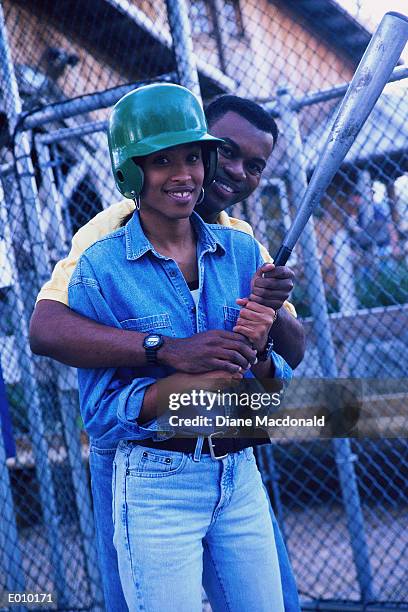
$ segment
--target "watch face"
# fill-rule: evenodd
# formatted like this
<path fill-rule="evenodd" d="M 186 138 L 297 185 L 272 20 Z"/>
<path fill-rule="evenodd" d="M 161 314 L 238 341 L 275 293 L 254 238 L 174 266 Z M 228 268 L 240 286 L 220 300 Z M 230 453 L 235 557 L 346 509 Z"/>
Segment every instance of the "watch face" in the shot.
<path fill-rule="evenodd" d="M 151 334 L 145 338 L 144 343 L 145 347 L 148 348 L 154 348 L 161 344 L 161 336 L 157 334 Z"/>

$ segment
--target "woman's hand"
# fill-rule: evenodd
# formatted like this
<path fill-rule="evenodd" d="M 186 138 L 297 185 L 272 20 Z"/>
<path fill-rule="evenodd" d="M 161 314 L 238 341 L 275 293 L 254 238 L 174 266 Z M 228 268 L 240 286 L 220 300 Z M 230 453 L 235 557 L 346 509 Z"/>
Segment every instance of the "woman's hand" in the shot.
<path fill-rule="evenodd" d="M 235 327 L 233 329 L 234 332 L 239 333 L 247 337 L 254 346 L 258 352 L 263 351 L 267 343 L 269 331 L 274 321 L 275 315 L 275 310 L 246 298 L 240 298 L 235 301 L 242 307 Z"/>
<path fill-rule="evenodd" d="M 168 410 L 170 395 L 190 394 L 193 390 L 198 391 L 216 391 L 233 386 L 239 383 L 243 377 L 243 371 L 232 373 L 226 371 L 217 370 L 199 374 L 190 374 L 182 372 L 178 372 L 167 377 L 158 380 L 146 389 L 144 397 L 143 405 L 137 420 L 140 425 L 158 417 Z"/>
<path fill-rule="evenodd" d="M 196 390 L 213 391 L 221 388 L 228 387 L 240 381 L 243 376 L 243 371 L 232 373 L 226 371 L 216 370 L 214 371 L 198 374 L 191 374 L 178 372 L 158 381 L 158 384 L 170 392 L 189 392 L 194 389 Z"/>

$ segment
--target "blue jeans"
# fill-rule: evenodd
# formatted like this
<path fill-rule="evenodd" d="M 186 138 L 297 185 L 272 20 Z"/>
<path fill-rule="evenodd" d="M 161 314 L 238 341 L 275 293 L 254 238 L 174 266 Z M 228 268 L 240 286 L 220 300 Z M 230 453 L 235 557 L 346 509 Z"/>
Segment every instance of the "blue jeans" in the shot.
<path fill-rule="evenodd" d="M 106 611 L 111 612 L 127 612 L 128 608 L 125 601 L 119 575 L 116 550 L 113 545 L 112 500 L 112 476 L 113 462 L 116 449 L 99 449 L 91 444 L 90 457 L 90 465 L 93 497 L 95 522 L 99 562 L 106 605 Z M 285 612 L 300 612 L 299 600 L 295 581 L 280 530 L 271 507 L 270 508 L 271 516 L 278 555 L 283 589 Z"/>
<path fill-rule="evenodd" d="M 126 600 L 130 610 L 145 610 L 151 612 L 202 612 L 201 588 L 203 584 L 214 612 L 242 612 L 252 610 L 259 612 L 284 612 L 280 572 L 268 502 L 251 448 L 232 454 L 217 462 L 207 455 L 195 456 L 178 452 L 152 449 L 122 440 L 119 444 L 115 457 L 112 482 L 113 494 L 114 541 L 118 554 L 119 571 Z"/>
<path fill-rule="evenodd" d="M 116 549 L 113 544 L 112 499 L 112 472 L 116 448 L 110 449 L 101 449 L 91 445 L 89 459 L 93 500 L 93 505 L 97 545 L 99 564 L 105 601 L 106 612 L 128 612 L 128 608 L 124 597 L 119 575 Z"/>

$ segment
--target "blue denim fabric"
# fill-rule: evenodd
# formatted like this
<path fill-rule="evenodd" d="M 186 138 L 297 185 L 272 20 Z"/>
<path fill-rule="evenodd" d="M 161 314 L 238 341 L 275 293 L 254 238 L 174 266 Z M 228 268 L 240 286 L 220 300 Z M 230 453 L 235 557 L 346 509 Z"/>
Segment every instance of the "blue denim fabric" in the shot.
<path fill-rule="evenodd" d="M 201 612 L 201 581 L 204 586 L 214 612 L 284 612 L 280 574 L 268 501 L 251 448 L 229 455 L 221 461 L 215 461 L 203 454 L 200 461 L 195 461 L 192 455 L 147 448 L 131 442 L 121 441 L 118 446 L 115 458 L 113 483 L 114 493 L 114 542 L 118 552 L 119 570 L 126 600 L 130 610 L 148 610 L 152 612 Z"/>
<path fill-rule="evenodd" d="M 90 455 L 90 465 L 94 510 L 94 516 L 97 538 L 98 555 L 107 612 L 127 612 L 128 608 L 124 597 L 118 569 L 117 552 L 113 544 L 112 499 L 112 473 L 116 447 L 111 449 L 100 449 L 91 444 Z M 272 508 L 269 502 L 269 509 L 272 522 L 281 577 L 285 612 L 300 612 L 300 607 L 296 584 L 281 532 Z"/>
<path fill-rule="evenodd" d="M 116 549 L 113 544 L 112 495 L 112 474 L 114 457 L 116 452 L 116 447 L 100 449 L 91 444 L 89 458 L 95 527 L 100 571 L 105 602 L 105 607 L 108 612 L 128 612 L 128 608 L 124 597 L 119 575 Z"/>
<path fill-rule="evenodd" d="M 235 303 L 235 297 L 248 295 L 252 274 L 263 263 L 256 242 L 246 234 L 219 226 L 206 226 L 197 215 L 193 220 L 198 237 L 198 253 L 200 288 L 200 299 L 196 310 L 190 292 L 175 262 L 158 254 L 143 234 L 137 214 L 128 224 L 89 248 L 80 260 L 69 287 L 70 306 L 82 314 L 108 325 L 145 332 L 154 331 L 167 335 L 182 337 L 210 329 L 232 329 L 240 312 Z M 120 439 L 140 439 L 151 436 L 155 430 L 155 423 L 141 428 L 136 422 L 142 404 L 145 389 L 157 379 L 173 373 L 170 368 L 147 366 L 142 368 L 79 370 L 79 386 L 83 418 L 92 443 L 102 450 L 115 448 Z M 90 461 L 94 495 L 94 509 L 105 594 L 108 602 L 107 609 L 120 612 L 124 603 L 118 579 L 112 540 L 111 508 L 112 498 L 111 490 L 112 454 L 94 454 Z M 274 354 L 275 374 L 283 378 L 291 376 L 291 370 L 280 356 Z M 284 584 L 285 600 L 294 583 L 289 564 L 282 574 L 291 577 L 289 589 Z M 288 562 L 279 532 L 278 549 L 284 564 Z"/>
<path fill-rule="evenodd" d="M 276 518 L 267 492 L 265 486 L 264 487 L 266 496 L 268 500 L 270 514 L 274 532 L 275 541 L 279 564 L 283 594 L 284 606 L 285 612 L 301 612 L 299 596 L 296 582 L 291 565 L 285 543 L 284 542 L 280 528 Z"/>
<path fill-rule="evenodd" d="M 106 236 L 87 249 L 80 259 L 69 286 L 69 305 L 77 312 L 107 325 L 144 332 L 154 331 L 168 336 L 187 337 L 199 332 L 215 329 L 233 329 L 240 311 L 235 302 L 235 298 L 249 295 L 251 279 L 254 273 L 263 263 L 257 242 L 248 234 L 218 225 L 206 225 L 195 213 L 191 219 L 198 237 L 197 252 L 199 275 L 199 299 L 197 309 L 182 273 L 174 261 L 159 254 L 143 233 L 138 213 L 125 226 Z M 119 439 L 141 439 L 153 436 L 158 427 L 156 421 L 145 427 L 139 426 L 136 420 L 140 412 L 146 388 L 160 378 L 170 375 L 174 371 L 167 367 L 146 366 L 137 368 L 78 369 L 81 410 L 86 429 L 94 444 L 100 447 L 108 447 L 117 443 Z M 291 370 L 281 357 L 274 354 L 276 374 L 286 378 L 291 375 Z"/>

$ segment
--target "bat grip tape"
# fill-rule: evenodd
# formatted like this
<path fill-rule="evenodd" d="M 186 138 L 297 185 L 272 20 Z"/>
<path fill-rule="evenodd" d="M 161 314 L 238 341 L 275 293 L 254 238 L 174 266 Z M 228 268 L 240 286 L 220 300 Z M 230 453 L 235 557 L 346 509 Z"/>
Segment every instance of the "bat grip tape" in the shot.
<path fill-rule="evenodd" d="M 284 266 L 288 260 L 293 250 L 283 245 L 281 245 L 274 259 L 274 262 L 275 266 Z"/>

